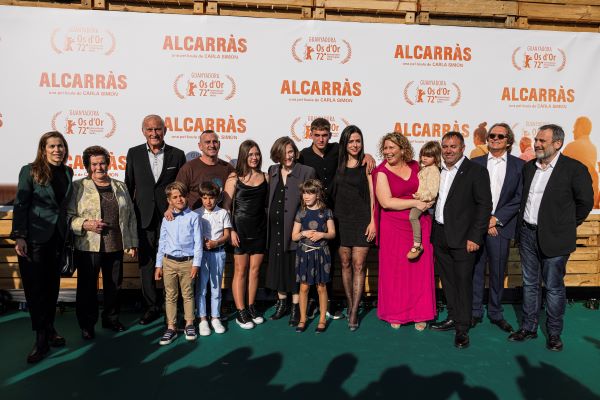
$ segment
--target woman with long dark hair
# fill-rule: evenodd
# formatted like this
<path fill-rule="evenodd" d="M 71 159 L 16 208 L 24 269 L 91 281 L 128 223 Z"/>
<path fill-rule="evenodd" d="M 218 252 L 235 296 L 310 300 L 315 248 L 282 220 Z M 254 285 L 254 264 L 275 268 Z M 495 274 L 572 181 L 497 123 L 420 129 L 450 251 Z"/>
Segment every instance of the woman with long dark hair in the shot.
<path fill-rule="evenodd" d="M 27 363 L 36 363 L 43 359 L 49 351 L 49 346 L 56 347 L 65 346 L 66 340 L 57 333 L 54 327 L 55 312 L 60 283 L 60 253 L 63 247 L 67 230 L 66 207 L 72 191 L 73 170 L 65 165 L 68 158 L 68 144 L 61 133 L 53 131 L 43 134 L 39 141 L 36 158 L 32 163 L 24 166 L 19 173 L 18 187 L 14 207 L 12 237 L 16 241 L 15 249 L 18 256 L 19 268 L 33 329 L 36 333 L 35 345 L 27 358 Z"/>
<path fill-rule="evenodd" d="M 242 329 L 251 329 L 257 324 L 261 324 L 265 321 L 255 308 L 255 299 L 258 286 L 260 267 L 263 261 L 266 249 L 267 229 L 267 218 L 266 209 L 268 193 L 268 184 L 266 176 L 261 170 L 262 162 L 262 155 L 258 144 L 252 140 L 246 140 L 240 144 L 236 168 L 236 176 L 227 180 L 225 189 L 232 201 L 232 219 L 233 229 L 231 233 L 231 242 L 234 247 L 234 272 L 232 286 L 233 295 L 238 313 L 236 322 Z M 246 308 L 246 294 L 249 302 Z"/>
<path fill-rule="evenodd" d="M 365 278 L 365 261 L 376 232 L 373 216 L 373 191 L 372 182 L 363 161 L 364 157 L 364 143 L 362 131 L 356 125 L 349 125 L 343 131 L 340 138 L 338 165 L 334 186 L 334 201 L 335 207 L 334 214 L 337 220 L 340 244 L 339 253 L 342 270 L 342 279 L 347 301 L 348 313 L 348 326 L 351 331 L 355 331 L 358 327 L 358 309 L 364 288 Z"/>

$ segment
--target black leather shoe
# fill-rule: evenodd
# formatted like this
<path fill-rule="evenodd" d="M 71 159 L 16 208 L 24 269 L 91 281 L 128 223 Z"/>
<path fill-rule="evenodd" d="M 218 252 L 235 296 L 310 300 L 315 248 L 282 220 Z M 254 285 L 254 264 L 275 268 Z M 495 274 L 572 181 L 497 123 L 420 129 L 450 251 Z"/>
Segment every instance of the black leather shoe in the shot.
<path fill-rule="evenodd" d="M 47 335 L 45 331 L 36 331 L 36 341 L 31 351 L 27 357 L 27 363 L 31 364 L 36 363 L 40 361 L 47 356 L 49 351 L 48 340 Z"/>
<path fill-rule="evenodd" d="M 470 343 L 469 337 L 467 333 L 463 332 L 458 332 L 455 334 L 454 345 L 459 349 L 463 349 L 468 347 Z"/>
<path fill-rule="evenodd" d="M 300 315 L 299 304 L 295 303 L 297 304 L 292 304 L 289 321 L 289 326 L 290 326 L 294 327 L 298 325 L 300 319 Z"/>
<path fill-rule="evenodd" d="M 142 317 L 139 322 L 140 325 L 147 325 L 158 319 L 160 315 L 158 312 L 152 311 L 147 311 Z"/>
<path fill-rule="evenodd" d="M 46 346 L 39 346 L 38 347 L 37 342 L 33 347 L 31 352 L 28 354 L 27 359 L 27 363 L 32 364 L 36 363 L 40 361 L 47 356 L 48 352 L 49 352 L 49 348 L 46 344 Z"/>
<path fill-rule="evenodd" d="M 447 319 L 440 322 L 431 323 L 430 325 L 430 329 L 438 331 L 445 331 L 450 330 L 455 328 L 455 321 L 451 319 Z"/>
<path fill-rule="evenodd" d="M 508 340 L 510 341 L 514 341 L 521 342 L 527 339 L 533 339 L 537 338 L 537 334 L 536 332 L 528 331 L 523 329 L 519 329 L 519 330 L 509 335 Z"/>
<path fill-rule="evenodd" d="M 276 320 L 280 319 L 287 314 L 288 310 L 287 303 L 287 298 L 285 299 L 281 299 L 277 300 L 277 301 L 274 314 L 269 318 L 272 320 Z"/>
<path fill-rule="evenodd" d="M 471 320 L 470 324 L 471 328 L 473 328 L 478 324 L 482 322 L 482 317 L 472 317 Z"/>
<path fill-rule="evenodd" d="M 95 332 L 93 328 L 89 328 L 91 329 L 82 329 L 81 331 L 81 335 L 84 340 L 93 340 L 95 337 Z"/>
<path fill-rule="evenodd" d="M 125 326 L 117 320 L 115 321 L 103 321 L 102 323 L 102 327 L 106 329 L 109 329 L 115 332 L 122 332 L 126 330 Z"/>
<path fill-rule="evenodd" d="M 502 330 L 505 332 L 510 333 L 511 333 L 514 331 L 512 326 L 505 320 L 503 319 L 499 319 L 501 320 L 490 320 L 491 323 L 497 326 Z"/>
<path fill-rule="evenodd" d="M 551 350 L 552 351 L 562 351 L 563 347 L 563 343 L 561 340 L 559 335 L 550 335 L 548 338 L 546 345 L 547 349 Z"/>
<path fill-rule="evenodd" d="M 51 327 L 47 329 L 48 344 L 52 347 L 62 347 L 66 345 L 66 339 L 58 334 L 54 328 L 52 327 Z"/>

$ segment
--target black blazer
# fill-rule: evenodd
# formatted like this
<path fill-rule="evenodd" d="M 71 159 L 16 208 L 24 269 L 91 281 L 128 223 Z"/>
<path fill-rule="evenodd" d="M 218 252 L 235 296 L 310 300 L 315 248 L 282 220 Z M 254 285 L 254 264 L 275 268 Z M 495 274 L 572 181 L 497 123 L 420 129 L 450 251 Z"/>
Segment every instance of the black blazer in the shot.
<path fill-rule="evenodd" d="M 72 168 L 67 166 L 65 169 L 68 180 L 67 192 L 62 202 L 58 205 L 53 188 L 50 184 L 42 185 L 35 183 L 31 174 L 31 163 L 22 167 L 19 176 L 17 191 L 13 211 L 13 225 L 11 238 L 21 238 L 33 243 L 44 243 L 51 239 L 56 231 L 63 239 L 67 231 L 67 224 L 66 209 L 73 190 L 72 182 L 73 174 Z"/>
<path fill-rule="evenodd" d="M 286 182 L 286 195 L 284 203 L 284 234 L 285 238 L 284 247 L 284 251 L 296 250 L 297 242 L 292 241 L 291 237 L 295 216 L 300 204 L 301 197 L 299 185 L 309 179 L 316 178 L 316 171 L 311 167 L 296 163 L 287 177 Z M 271 209 L 276 187 L 280 179 L 280 164 L 269 166 L 268 172 L 269 180 L 269 191 L 268 208 Z"/>
<path fill-rule="evenodd" d="M 591 177 L 586 167 L 581 162 L 560 154 L 543 194 L 539 209 L 537 222 L 538 228 L 538 243 L 543 256 L 552 257 L 571 254 L 576 248 L 576 229 L 587 217 L 593 206 L 593 190 Z M 532 181 L 536 171 L 536 159 L 526 163 L 523 169 L 523 179 L 524 185 L 518 224 L 521 225 Z"/>
<path fill-rule="evenodd" d="M 507 158 L 506 173 L 497 206 L 494 215 L 503 225 L 497 227 L 498 234 L 505 239 L 513 239 L 515 236 L 517 216 L 520 208 L 522 192 L 522 171 L 525 161 L 507 153 Z M 488 155 L 477 157 L 472 159 L 473 162 L 478 164 L 487 169 L 487 165 Z"/>
<path fill-rule="evenodd" d="M 161 174 L 157 182 L 155 182 L 152 172 L 148 155 L 147 143 L 133 147 L 128 150 L 126 161 L 125 183 L 128 189 L 130 197 L 133 201 L 136 214 L 138 221 L 138 229 L 146 229 L 151 223 L 156 208 L 160 216 L 167 210 L 167 202 L 164 190 L 167 185 L 175 180 L 178 172 L 181 167 L 186 161 L 185 155 L 183 151 L 175 147 L 165 144 L 163 167 Z"/>
<path fill-rule="evenodd" d="M 442 245 L 436 242 L 439 234 L 438 230 L 442 228 L 449 248 L 466 248 L 466 241 L 469 240 L 479 245 L 482 244 L 484 236 L 487 232 L 492 208 L 492 202 L 489 175 L 487 169 L 465 157 L 458 171 L 451 186 L 443 209 L 444 225 L 433 224 L 431 240 L 433 244 Z"/>

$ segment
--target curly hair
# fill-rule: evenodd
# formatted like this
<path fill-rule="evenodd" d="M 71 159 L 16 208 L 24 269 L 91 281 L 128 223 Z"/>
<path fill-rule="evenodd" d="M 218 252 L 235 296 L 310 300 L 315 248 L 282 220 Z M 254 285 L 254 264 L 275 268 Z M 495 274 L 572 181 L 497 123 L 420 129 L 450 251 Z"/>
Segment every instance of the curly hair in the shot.
<path fill-rule="evenodd" d="M 398 132 L 391 132 L 386 134 L 381 138 L 378 149 L 379 155 L 383 158 L 383 152 L 384 146 L 386 141 L 390 141 L 399 147 L 402 151 L 402 160 L 406 163 L 414 159 L 414 151 L 411 144 L 405 136 Z"/>

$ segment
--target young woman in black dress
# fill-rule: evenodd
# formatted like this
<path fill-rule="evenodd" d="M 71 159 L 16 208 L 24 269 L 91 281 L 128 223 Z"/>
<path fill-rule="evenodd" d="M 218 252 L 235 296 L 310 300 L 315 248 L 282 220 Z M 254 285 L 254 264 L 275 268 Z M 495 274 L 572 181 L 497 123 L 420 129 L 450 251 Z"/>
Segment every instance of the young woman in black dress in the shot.
<path fill-rule="evenodd" d="M 348 326 L 351 331 L 355 331 L 358 327 L 358 309 L 364 288 L 365 276 L 365 262 L 371 243 L 375 237 L 376 231 L 373 216 L 373 191 L 372 182 L 363 163 L 364 155 L 363 135 L 360 129 L 353 125 L 348 125 L 341 134 L 337 173 L 334 186 L 334 201 L 335 207 L 334 214 L 339 225 L 339 236 L 340 244 L 339 253 L 342 270 L 342 279 L 348 305 Z"/>
<path fill-rule="evenodd" d="M 257 324 L 261 324 L 265 321 L 255 308 L 255 300 L 258 284 L 260 268 L 263 261 L 266 249 L 267 229 L 267 216 L 266 211 L 268 191 L 268 185 L 265 174 L 261 171 L 262 155 L 258 144 L 251 140 L 247 140 L 240 144 L 236 169 L 236 177 L 229 178 L 225 186 L 225 190 L 233 201 L 232 212 L 233 229 L 231 233 L 231 242 L 234 247 L 234 273 L 232 287 L 234 300 L 238 311 L 236 322 L 242 329 L 252 329 Z M 246 293 L 248 298 L 248 304 L 246 308 Z"/>

